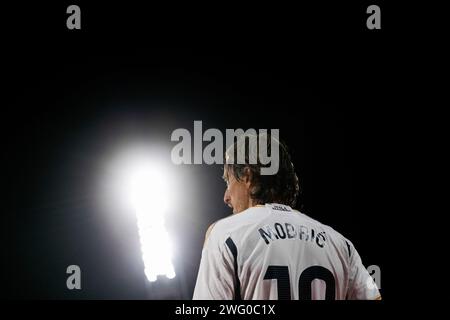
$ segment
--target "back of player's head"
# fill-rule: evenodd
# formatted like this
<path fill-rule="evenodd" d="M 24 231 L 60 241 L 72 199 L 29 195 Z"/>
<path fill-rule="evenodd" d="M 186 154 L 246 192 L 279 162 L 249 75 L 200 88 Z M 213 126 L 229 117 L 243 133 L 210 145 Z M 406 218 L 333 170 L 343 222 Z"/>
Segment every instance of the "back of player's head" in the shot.
<path fill-rule="evenodd" d="M 296 205 L 298 196 L 300 191 L 299 182 L 289 153 L 286 145 L 274 136 L 265 133 L 256 135 L 250 134 L 246 134 L 241 136 L 226 150 L 224 170 L 231 174 L 240 182 L 246 176 L 251 180 L 250 195 L 255 204 L 278 203 L 288 205 L 292 207 Z M 277 170 L 275 174 L 263 174 L 262 169 L 269 167 L 268 158 L 264 153 L 272 153 L 276 150 L 276 159 L 271 158 L 272 161 L 278 161 L 277 166 Z M 265 149 L 263 153 L 261 149 Z M 269 157 L 274 154 L 269 154 Z"/>

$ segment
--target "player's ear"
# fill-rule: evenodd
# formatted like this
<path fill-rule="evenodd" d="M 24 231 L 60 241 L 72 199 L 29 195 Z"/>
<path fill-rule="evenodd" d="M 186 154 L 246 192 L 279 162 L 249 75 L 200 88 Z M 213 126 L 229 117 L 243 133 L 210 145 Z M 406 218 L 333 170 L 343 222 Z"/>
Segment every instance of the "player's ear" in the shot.
<path fill-rule="evenodd" d="M 246 185 L 249 188 L 251 185 L 252 180 L 253 176 L 251 171 L 250 168 L 246 167 L 244 170 L 244 174 L 243 181 Z"/>

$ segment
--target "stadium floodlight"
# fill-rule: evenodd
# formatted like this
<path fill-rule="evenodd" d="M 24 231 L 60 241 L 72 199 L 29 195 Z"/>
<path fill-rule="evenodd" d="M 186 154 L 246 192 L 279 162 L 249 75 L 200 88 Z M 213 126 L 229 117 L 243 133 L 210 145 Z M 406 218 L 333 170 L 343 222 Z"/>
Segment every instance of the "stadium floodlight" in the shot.
<path fill-rule="evenodd" d="M 128 182 L 126 188 L 128 195 L 128 200 L 136 214 L 138 230 L 140 239 L 141 250 L 147 279 L 152 282 L 156 280 L 158 275 L 163 275 L 172 280 L 176 275 L 171 260 L 172 247 L 170 241 L 170 239 L 164 224 L 164 216 L 168 209 L 169 197 L 168 180 L 162 168 L 148 160 L 131 167 L 128 174 Z"/>

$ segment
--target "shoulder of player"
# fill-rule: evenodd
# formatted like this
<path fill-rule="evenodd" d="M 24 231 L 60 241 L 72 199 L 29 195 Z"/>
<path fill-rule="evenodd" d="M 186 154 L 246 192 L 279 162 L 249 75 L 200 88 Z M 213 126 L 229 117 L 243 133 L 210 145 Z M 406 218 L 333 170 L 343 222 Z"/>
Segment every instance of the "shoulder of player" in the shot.
<path fill-rule="evenodd" d="M 208 228 L 205 235 L 205 240 L 204 244 L 206 244 L 206 242 L 209 238 L 210 236 L 213 231 L 213 229 L 215 234 L 216 234 L 222 230 L 223 225 L 222 221 L 223 221 L 232 217 L 234 216 L 230 216 L 218 220 L 212 223 Z"/>
<path fill-rule="evenodd" d="M 209 239 L 212 233 L 214 236 L 219 238 L 227 236 L 231 230 L 237 230 L 235 229 L 245 226 L 242 222 L 247 219 L 245 213 L 239 213 L 241 214 L 236 214 L 225 217 L 214 222 L 208 227 L 205 237 L 205 244 L 208 237 Z"/>
<path fill-rule="evenodd" d="M 301 214 L 310 221 L 317 225 L 322 229 L 323 229 L 328 236 L 333 237 L 331 238 L 342 240 L 342 243 L 346 245 L 346 246 L 350 246 L 353 247 L 353 243 L 349 240 L 338 231 L 334 229 L 334 228 L 319 221 L 299 211 L 295 210 L 294 210 Z"/>
<path fill-rule="evenodd" d="M 203 246 L 205 246 L 211 232 L 216 222 L 215 222 L 211 224 L 208 228 L 205 235 L 204 242 Z"/>
<path fill-rule="evenodd" d="M 234 221 L 237 216 L 238 215 L 230 215 L 232 216 L 225 217 L 214 222 L 208 227 L 207 232 L 207 236 L 209 236 L 214 228 L 215 233 L 219 232 L 231 222 Z"/>
<path fill-rule="evenodd" d="M 347 238 L 338 231 L 333 228 L 332 227 L 327 225 L 323 225 L 326 232 L 329 235 L 338 241 L 339 244 L 342 251 L 347 253 L 349 258 L 353 256 L 353 253 L 355 250 L 353 243 Z"/>

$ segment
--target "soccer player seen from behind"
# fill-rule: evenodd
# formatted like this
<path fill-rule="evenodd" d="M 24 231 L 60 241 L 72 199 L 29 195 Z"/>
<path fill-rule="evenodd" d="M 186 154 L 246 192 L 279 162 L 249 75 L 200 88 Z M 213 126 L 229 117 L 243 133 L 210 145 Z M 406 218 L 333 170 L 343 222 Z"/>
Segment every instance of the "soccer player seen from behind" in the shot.
<path fill-rule="evenodd" d="M 352 242 L 330 227 L 321 223 L 294 209 L 299 191 L 299 183 L 286 146 L 273 137 L 266 135 L 258 135 L 257 140 L 266 144 L 269 151 L 274 143 L 279 149 L 279 165 L 277 173 L 273 175 L 262 175 L 260 169 L 264 166 L 258 155 L 257 161 L 249 161 L 252 148 L 248 147 L 248 138 L 242 136 L 226 151 L 223 177 L 227 184 L 223 201 L 233 210 L 233 215 L 213 223 L 207 230 L 198 273 L 193 299 L 211 300 L 215 299 L 260 300 L 268 299 L 337 300 L 351 299 L 368 300 L 381 299 L 379 291 L 363 264 L 359 255 Z M 234 161 L 239 150 L 245 153 L 245 163 Z"/>

